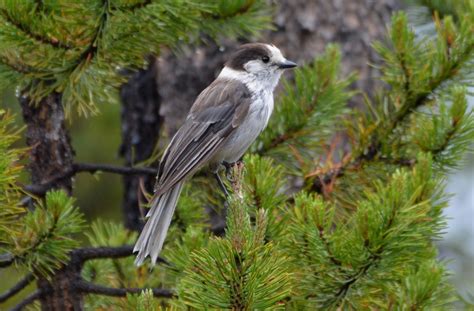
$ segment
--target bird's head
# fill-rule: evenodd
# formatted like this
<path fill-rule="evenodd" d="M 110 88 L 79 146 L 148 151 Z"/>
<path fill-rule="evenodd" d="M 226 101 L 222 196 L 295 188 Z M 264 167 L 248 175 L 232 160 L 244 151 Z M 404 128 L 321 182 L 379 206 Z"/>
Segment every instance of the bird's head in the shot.
<path fill-rule="evenodd" d="M 274 87 L 278 81 L 282 73 L 286 69 L 297 67 L 297 64 L 286 59 L 278 48 L 273 45 L 258 43 L 250 43 L 241 46 L 232 54 L 227 62 L 226 61 L 225 67 L 234 71 L 238 74 L 243 74 L 252 76 L 254 80 L 265 82 L 267 81 Z"/>

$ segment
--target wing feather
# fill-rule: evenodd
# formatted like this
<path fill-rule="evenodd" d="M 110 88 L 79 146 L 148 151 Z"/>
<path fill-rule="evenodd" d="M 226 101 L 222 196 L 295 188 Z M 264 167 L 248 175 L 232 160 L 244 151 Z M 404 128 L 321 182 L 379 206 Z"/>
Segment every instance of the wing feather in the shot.
<path fill-rule="evenodd" d="M 164 154 L 160 163 L 159 173 L 155 187 L 155 195 L 159 196 L 187 177 L 193 174 L 210 160 L 216 153 L 225 141 L 242 122 L 248 112 L 251 101 L 251 94 L 245 85 L 238 81 L 217 79 L 198 97 L 184 123 L 172 139 Z"/>

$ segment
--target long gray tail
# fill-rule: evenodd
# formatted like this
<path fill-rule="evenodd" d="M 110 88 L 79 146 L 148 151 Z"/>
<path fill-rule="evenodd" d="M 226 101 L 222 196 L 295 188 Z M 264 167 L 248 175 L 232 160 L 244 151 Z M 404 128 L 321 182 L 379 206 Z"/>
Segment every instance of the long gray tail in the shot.
<path fill-rule="evenodd" d="M 153 266 L 156 262 L 163 245 L 180 194 L 182 188 L 183 182 L 181 181 L 168 191 L 160 196 L 153 198 L 149 212 L 146 216 L 148 219 L 135 245 L 133 252 L 139 251 L 135 261 L 135 265 L 140 266 L 144 261 L 147 256 L 150 256 Z"/>

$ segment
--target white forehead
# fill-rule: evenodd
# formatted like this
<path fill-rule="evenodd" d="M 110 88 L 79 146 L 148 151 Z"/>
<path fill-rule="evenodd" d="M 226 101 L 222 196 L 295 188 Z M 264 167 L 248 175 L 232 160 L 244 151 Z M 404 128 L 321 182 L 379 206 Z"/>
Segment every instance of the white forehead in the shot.
<path fill-rule="evenodd" d="M 274 45 L 266 44 L 266 46 L 269 50 L 271 54 L 271 58 L 277 61 L 284 61 L 285 59 L 285 58 L 282 54 L 280 50 L 275 46 Z"/>

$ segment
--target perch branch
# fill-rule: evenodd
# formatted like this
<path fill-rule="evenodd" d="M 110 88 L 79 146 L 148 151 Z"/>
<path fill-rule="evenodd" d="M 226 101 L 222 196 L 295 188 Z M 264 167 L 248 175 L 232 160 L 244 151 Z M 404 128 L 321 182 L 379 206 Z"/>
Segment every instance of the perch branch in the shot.
<path fill-rule="evenodd" d="M 5 293 L 0 294 L 0 303 L 5 301 L 19 292 L 27 286 L 34 280 L 34 276 L 30 273 L 27 274 L 27 275 L 16 284 L 12 287 L 4 292 Z"/>
<path fill-rule="evenodd" d="M 19 311 L 24 310 L 24 308 L 28 305 L 32 303 L 36 300 L 40 298 L 41 294 L 42 294 L 40 290 L 37 290 L 31 294 L 15 306 L 9 311 Z"/>
<path fill-rule="evenodd" d="M 106 295 L 104 296 L 125 297 L 129 293 L 135 294 L 140 293 L 147 288 L 113 288 L 104 286 L 81 280 L 75 284 L 77 289 L 84 293 Z M 169 289 L 150 288 L 152 291 L 154 296 L 159 297 L 172 298 L 174 295 Z"/>
<path fill-rule="evenodd" d="M 13 263 L 14 259 L 14 257 L 10 254 L 6 253 L 4 254 L 0 254 L 0 268 L 8 267 L 9 266 Z"/>
<path fill-rule="evenodd" d="M 133 245 L 124 245 L 126 246 L 114 247 L 87 247 L 76 249 L 71 252 L 71 258 L 80 260 L 82 262 L 89 260 L 98 259 L 108 259 L 121 258 L 128 257 L 133 255 Z M 162 258 L 158 258 L 158 262 L 168 264 L 168 262 Z"/>
<path fill-rule="evenodd" d="M 58 181 L 63 179 L 70 178 L 76 174 L 83 172 L 87 172 L 93 174 L 99 171 L 118 174 L 127 175 L 146 175 L 155 176 L 157 173 L 157 169 L 150 168 L 144 167 L 132 167 L 120 166 L 105 164 L 83 163 L 75 163 L 72 165 L 72 169 L 65 172 L 52 178 L 48 181 L 44 183 L 37 185 L 27 185 L 22 188 L 27 192 L 36 195 L 44 195 L 47 191 L 51 189 L 52 185 Z"/>

